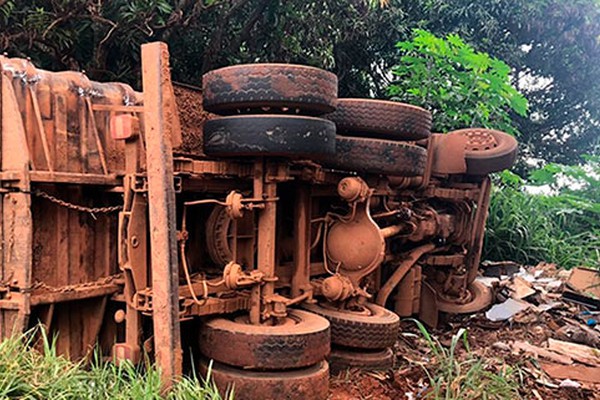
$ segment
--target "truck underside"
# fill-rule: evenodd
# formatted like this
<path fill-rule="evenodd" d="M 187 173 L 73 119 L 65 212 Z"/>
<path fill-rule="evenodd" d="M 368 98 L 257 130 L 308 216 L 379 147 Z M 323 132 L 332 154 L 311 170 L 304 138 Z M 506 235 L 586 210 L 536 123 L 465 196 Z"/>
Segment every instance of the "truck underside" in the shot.
<path fill-rule="evenodd" d="M 195 365 L 202 371 L 213 358 L 214 380 L 223 385 L 234 383 L 243 398 L 326 398 L 328 369 L 326 360 L 384 367 L 393 361 L 388 348 L 395 342 L 400 318 L 414 315 L 434 326 L 440 312 L 463 313 L 479 310 L 492 300 L 489 291 L 476 280 L 480 259 L 491 186 L 488 174 L 512 165 L 517 144 L 500 154 L 489 148 L 503 148 L 504 134 L 476 128 L 445 135 L 430 134 L 431 117 L 407 107 L 405 119 L 419 119 L 392 141 L 388 132 L 353 123 L 364 107 L 372 120 L 385 121 L 365 103 L 316 101 L 317 95 L 338 84 L 333 74 L 306 67 L 296 74 L 290 65 L 253 65 L 243 73 L 222 69 L 205 78 L 205 90 L 171 83 L 166 45 L 154 43 L 142 46 L 143 93 L 123 84 L 90 82 L 82 72 L 44 72 L 25 60 L 0 57 L 1 93 L 0 227 L 2 254 L 0 277 L 0 336 L 4 338 L 40 324 L 51 334 L 56 334 L 58 351 L 76 359 L 86 356 L 97 343 L 105 355 L 138 363 L 145 351 L 157 362 L 166 380 L 183 372 L 183 351 L 202 356 Z M 242 93 L 242 77 L 250 80 L 256 72 L 262 83 L 286 93 L 315 84 L 314 96 L 301 101 L 261 98 L 259 89 L 254 103 L 223 95 L 227 90 Z M 337 108 L 329 120 L 318 117 Z"/>

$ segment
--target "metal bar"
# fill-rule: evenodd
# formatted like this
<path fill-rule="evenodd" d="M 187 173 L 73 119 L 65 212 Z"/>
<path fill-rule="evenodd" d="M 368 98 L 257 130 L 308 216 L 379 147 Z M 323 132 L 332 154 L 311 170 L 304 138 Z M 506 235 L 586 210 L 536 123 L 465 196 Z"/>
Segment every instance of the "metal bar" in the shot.
<path fill-rule="evenodd" d="M 173 165 L 171 139 L 174 127 L 174 116 L 170 102 L 174 102 L 171 87 L 168 49 L 166 43 L 155 42 L 142 45 L 142 58 L 144 98 L 144 131 L 146 143 L 146 154 L 148 182 L 151 260 L 152 276 L 154 344 L 156 361 L 161 371 L 164 385 L 168 387 L 174 378 L 182 373 L 182 356 L 178 306 L 178 261 L 177 254 L 175 192 L 173 185 Z"/>
<path fill-rule="evenodd" d="M 275 277 L 275 270 L 276 262 L 275 258 L 276 250 L 275 246 L 276 236 L 276 219 L 277 203 L 273 201 L 268 201 L 264 203 L 264 207 L 258 214 L 257 266 L 257 269 L 264 274 L 266 281 L 261 290 L 261 302 L 262 308 L 261 315 L 261 319 L 266 320 L 271 320 L 273 304 L 264 302 L 264 300 L 272 297 L 274 293 L 275 282 L 271 279 Z M 267 199 L 272 199 L 276 197 L 277 184 L 274 182 L 267 182 L 263 180 L 262 187 L 262 198 Z M 270 172 L 269 167 L 273 166 L 266 163 L 264 171 L 263 178 Z"/>
<path fill-rule="evenodd" d="M 476 278 L 479 268 L 479 264 L 481 259 L 485 232 L 485 223 L 487 219 L 489 208 L 491 189 L 491 180 L 488 175 L 482 183 L 481 192 L 481 196 L 477 204 L 477 209 L 474 224 L 475 228 L 471 243 L 471 250 L 468 258 L 471 260 L 470 269 L 468 272 L 468 283 L 472 282 Z"/>
<path fill-rule="evenodd" d="M 294 270 L 291 285 L 291 293 L 292 297 L 297 297 L 311 289 L 310 280 L 310 248 L 311 240 L 310 235 L 311 221 L 311 205 L 310 186 L 299 182 L 296 191 L 296 203 L 294 213 L 294 236 L 295 240 L 293 257 L 294 261 Z"/>
<path fill-rule="evenodd" d="M 261 321 L 261 287 L 257 285 L 252 288 L 249 304 L 249 320 L 251 324 L 259 324 Z M 259 198 L 263 196 L 264 166 L 264 161 L 261 159 L 256 161 L 254 166 L 253 189 L 253 198 Z M 260 258 L 257 257 L 257 264 L 254 268 L 260 269 L 259 264 Z M 261 242 L 259 240 L 258 247 L 260 253 L 260 246 Z M 260 238 L 260 231 L 259 236 Z"/>
<path fill-rule="evenodd" d="M 383 306 L 385 305 L 389 296 L 399 283 L 413 266 L 417 263 L 421 256 L 435 249 L 435 245 L 430 243 L 418 247 L 410 251 L 406 256 L 402 262 L 397 268 L 392 275 L 386 282 L 379 291 L 376 298 L 376 304 Z"/>

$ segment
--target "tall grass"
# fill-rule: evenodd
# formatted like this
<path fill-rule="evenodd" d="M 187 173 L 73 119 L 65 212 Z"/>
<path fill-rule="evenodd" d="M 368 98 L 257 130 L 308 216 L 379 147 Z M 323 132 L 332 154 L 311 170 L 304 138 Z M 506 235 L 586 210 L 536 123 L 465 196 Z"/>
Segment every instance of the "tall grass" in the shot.
<path fill-rule="evenodd" d="M 519 369 L 512 366 L 507 365 L 502 361 L 491 358 L 483 358 L 477 357 L 470 351 L 467 339 L 467 331 L 462 328 L 453 336 L 449 348 L 442 346 L 437 339 L 431 336 L 423 324 L 415 319 L 415 321 L 431 352 L 432 358 L 430 363 L 426 366 L 425 370 L 430 382 L 430 389 L 425 396 L 425 398 L 440 400 L 512 400 L 521 399 L 518 389 L 522 380 Z M 462 344 L 465 351 L 459 357 L 458 350 Z"/>
<path fill-rule="evenodd" d="M 118 364 L 104 361 L 96 352 L 91 363 L 73 362 L 56 353 L 55 342 L 47 337 L 42 329 L 36 329 L 0 342 L 0 399 L 63 400 L 152 400 L 156 399 L 179 400 L 195 399 L 204 400 L 221 400 L 218 390 L 210 378 L 204 379 L 194 376 L 180 378 L 168 394 L 163 396 L 159 371 L 147 362 L 138 367 L 126 361 Z M 234 398 L 228 394 L 227 399 Z"/>
<path fill-rule="evenodd" d="M 569 193 L 531 194 L 524 190 L 522 185 L 509 184 L 499 181 L 492 194 L 487 224 L 483 258 L 497 261 L 510 260 L 525 264 L 535 264 L 542 261 L 555 263 L 562 267 L 568 268 L 579 266 L 599 267 L 600 262 L 600 215 L 590 200 L 575 196 Z"/>

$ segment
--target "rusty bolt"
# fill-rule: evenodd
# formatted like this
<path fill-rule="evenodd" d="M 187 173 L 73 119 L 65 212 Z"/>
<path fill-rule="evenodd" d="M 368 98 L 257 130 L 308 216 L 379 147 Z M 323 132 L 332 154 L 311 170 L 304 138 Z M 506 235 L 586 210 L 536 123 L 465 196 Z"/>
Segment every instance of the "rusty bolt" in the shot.
<path fill-rule="evenodd" d="M 137 248 L 139 245 L 139 241 L 138 237 L 134 235 L 134 236 L 131 237 L 131 243 L 132 247 Z"/>
<path fill-rule="evenodd" d="M 114 317 L 115 322 L 119 324 L 125 321 L 126 316 L 126 312 L 124 310 L 120 309 L 115 312 Z"/>

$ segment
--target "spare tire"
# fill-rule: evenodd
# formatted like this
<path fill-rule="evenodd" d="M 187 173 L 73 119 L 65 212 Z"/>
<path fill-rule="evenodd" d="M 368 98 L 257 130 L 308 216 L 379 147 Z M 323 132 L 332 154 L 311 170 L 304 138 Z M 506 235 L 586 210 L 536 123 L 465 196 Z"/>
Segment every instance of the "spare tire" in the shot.
<path fill-rule="evenodd" d="M 483 175 L 508 169 L 513 165 L 516 158 L 518 147 L 518 142 L 514 137 L 506 133 L 495 130 L 480 128 L 468 128 L 450 132 L 446 135 L 460 135 L 468 137 L 465 150 L 465 158 L 467 166 L 467 174 L 472 175 Z"/>
<path fill-rule="evenodd" d="M 294 112 L 298 110 L 311 115 L 318 115 L 334 111 L 337 99 L 338 83 L 336 75 L 324 70 L 307 66 L 287 64 L 244 64 L 222 68 L 208 72 L 203 77 L 203 105 L 206 110 L 216 113 L 226 115 L 242 112 L 255 112 L 263 108 L 271 108 L 270 113 L 287 108 Z"/>
<path fill-rule="evenodd" d="M 400 320 L 398 315 L 391 311 L 381 306 L 371 303 L 364 304 L 365 309 L 368 313 L 359 313 L 346 310 L 341 310 L 328 303 L 322 305 L 316 304 L 304 303 L 303 308 L 309 311 L 322 316 L 331 322 L 331 343 L 336 345 L 349 347 L 357 349 L 382 349 L 393 346 L 397 339 Z"/>
<path fill-rule="evenodd" d="M 383 371 L 393 368 L 394 362 L 394 356 L 393 351 L 389 348 L 373 350 L 342 348 L 332 347 L 328 360 L 331 372 L 335 374 L 345 369 L 354 368 L 369 371 Z"/>
<path fill-rule="evenodd" d="M 353 171 L 401 176 L 419 176 L 424 173 L 427 160 L 427 151 L 423 148 L 413 145 L 399 142 L 377 139 L 360 138 L 337 136 L 336 141 L 336 155 L 325 158 L 323 164 L 330 167 L 346 171 Z"/>
<path fill-rule="evenodd" d="M 260 325 L 252 325 L 247 320 L 247 316 L 240 316 L 232 319 L 223 317 L 214 318 L 202 324 L 199 338 L 200 350 L 206 357 L 227 365 L 256 370 L 281 370 L 307 367 L 323 360 L 330 350 L 330 325 L 325 318 L 310 312 L 292 309 L 288 311 L 288 316 L 284 324 L 274 326 Z"/>
<path fill-rule="evenodd" d="M 396 140 L 417 140 L 429 137 L 431 133 L 432 121 L 431 113 L 422 108 L 404 103 L 390 101 L 369 99 L 338 99 L 336 111 L 325 117 L 336 123 L 338 133 L 343 135 Z"/>
<path fill-rule="evenodd" d="M 220 117 L 207 121 L 204 127 L 204 150 L 207 155 L 222 156 L 278 156 L 296 158 L 302 157 L 317 158 L 335 154 L 335 125 L 330 121 L 320 118 L 297 116 L 273 115 L 243 115 L 239 116 Z"/>

